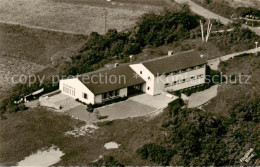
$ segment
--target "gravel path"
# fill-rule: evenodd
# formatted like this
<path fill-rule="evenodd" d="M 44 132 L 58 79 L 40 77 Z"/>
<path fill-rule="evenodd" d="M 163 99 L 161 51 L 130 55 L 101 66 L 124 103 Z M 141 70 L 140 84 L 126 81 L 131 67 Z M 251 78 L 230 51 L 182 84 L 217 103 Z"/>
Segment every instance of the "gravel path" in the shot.
<path fill-rule="evenodd" d="M 222 61 L 226 61 L 230 59 L 231 58 L 233 58 L 242 54 L 249 53 L 255 53 L 256 51 L 256 49 L 251 49 L 246 51 L 240 52 L 239 52 L 223 56 L 219 58 L 208 60 L 208 63 L 211 68 L 211 69 L 216 70 L 218 70 L 218 66 L 221 60 Z M 257 48 L 258 52 L 260 52 L 260 47 Z"/>

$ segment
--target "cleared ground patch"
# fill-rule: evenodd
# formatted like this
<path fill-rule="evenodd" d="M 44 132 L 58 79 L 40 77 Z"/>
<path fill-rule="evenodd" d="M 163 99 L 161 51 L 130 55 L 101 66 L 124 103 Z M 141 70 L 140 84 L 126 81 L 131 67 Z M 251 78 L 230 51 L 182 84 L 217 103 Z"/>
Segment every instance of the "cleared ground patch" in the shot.
<path fill-rule="evenodd" d="M 131 8 L 132 5 L 126 5 L 126 7 L 120 7 L 125 5 L 119 5 L 118 8 L 112 7 L 108 7 L 114 5 L 108 4 L 109 6 L 101 7 L 90 5 L 85 4 L 84 1 L 80 1 L 77 3 L 67 3 L 73 1 L 61 1 L 57 2 L 48 0 L 2 0 L 0 7 L 0 20 L 4 22 L 11 23 L 18 23 L 24 25 L 41 27 L 84 34 L 88 34 L 94 32 L 104 33 L 107 29 L 111 28 L 115 28 L 120 31 L 132 27 L 135 23 L 137 18 L 143 14 L 150 11 L 159 8 L 154 6 L 153 7 L 136 5 Z M 101 1 L 107 4 L 112 2 Z M 107 27 L 105 30 L 105 20 Z"/>

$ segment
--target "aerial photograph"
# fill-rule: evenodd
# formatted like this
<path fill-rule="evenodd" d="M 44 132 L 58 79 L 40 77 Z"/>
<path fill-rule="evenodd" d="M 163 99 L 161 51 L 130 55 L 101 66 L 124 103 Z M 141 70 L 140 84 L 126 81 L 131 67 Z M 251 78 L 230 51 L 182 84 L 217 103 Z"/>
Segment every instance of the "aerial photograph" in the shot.
<path fill-rule="evenodd" d="M 106 166 L 110 167 L 141 166 L 260 166 L 260 0 L 0 0 L 0 166 L 41 167 Z"/>

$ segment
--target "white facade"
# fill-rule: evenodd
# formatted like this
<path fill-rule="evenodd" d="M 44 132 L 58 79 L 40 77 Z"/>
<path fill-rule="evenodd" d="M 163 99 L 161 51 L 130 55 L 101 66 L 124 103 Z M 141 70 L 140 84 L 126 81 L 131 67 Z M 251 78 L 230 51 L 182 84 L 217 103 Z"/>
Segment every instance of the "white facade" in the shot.
<path fill-rule="evenodd" d="M 205 83 L 206 71 L 206 65 L 201 66 L 197 66 L 193 68 L 188 68 L 184 70 L 186 71 L 180 70 L 175 73 L 173 72 L 166 75 L 165 74 L 158 76 L 156 76 L 149 71 L 143 64 L 135 64 L 129 66 L 141 77 L 146 81 L 146 93 L 152 95 L 156 95 L 166 91 L 175 91 L 188 88 L 191 87 L 204 84 Z"/>
<path fill-rule="evenodd" d="M 109 98 L 105 99 L 104 99 L 102 94 L 98 95 L 94 95 L 79 79 L 75 78 L 71 79 L 69 79 L 61 80 L 59 86 L 59 90 L 66 95 L 67 95 L 75 99 L 79 99 L 79 100 L 88 104 L 92 104 L 101 103 L 105 100 L 109 100 Z M 115 98 L 118 97 L 125 97 L 128 95 L 127 88 L 118 89 L 119 93 Z"/>
<path fill-rule="evenodd" d="M 95 97 L 93 93 L 78 79 L 76 78 L 72 78 L 74 79 L 69 79 L 61 80 L 59 84 L 59 88 L 61 91 L 63 93 L 73 98 L 78 99 L 83 102 L 87 103 L 88 104 L 94 104 L 95 102 Z M 84 94 L 86 94 L 85 98 L 84 95 Z"/>
<path fill-rule="evenodd" d="M 143 79 L 143 81 L 144 79 L 146 83 L 144 84 L 142 89 L 143 91 L 144 92 L 148 94 L 153 95 L 155 94 L 154 90 L 156 89 L 154 89 L 155 83 L 154 85 L 155 80 L 155 76 L 142 64 L 134 64 L 129 66 Z"/>

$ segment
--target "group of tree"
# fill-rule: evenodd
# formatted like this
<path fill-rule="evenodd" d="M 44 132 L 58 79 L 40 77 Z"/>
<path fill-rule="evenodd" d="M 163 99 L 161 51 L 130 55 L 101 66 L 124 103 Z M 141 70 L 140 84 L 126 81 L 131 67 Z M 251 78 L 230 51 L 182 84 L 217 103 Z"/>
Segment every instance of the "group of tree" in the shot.
<path fill-rule="evenodd" d="M 260 157 L 259 142 L 258 138 L 260 134 L 258 129 L 260 118 L 259 119 L 260 111 L 260 97 L 257 98 L 246 102 L 241 102 L 237 104 L 229 111 L 230 117 L 226 118 L 197 109 L 187 109 L 183 108 L 183 102 L 177 101 L 170 104 L 163 118 L 162 129 L 163 130 L 166 138 L 158 139 L 159 143 L 150 143 L 146 144 L 137 151 L 141 158 L 144 159 L 149 160 L 160 165 L 190 165 L 194 166 L 201 165 L 213 166 L 232 165 L 244 165 L 239 161 L 251 147 L 254 149 L 254 156 L 247 165 L 253 165 L 256 160 Z"/>

